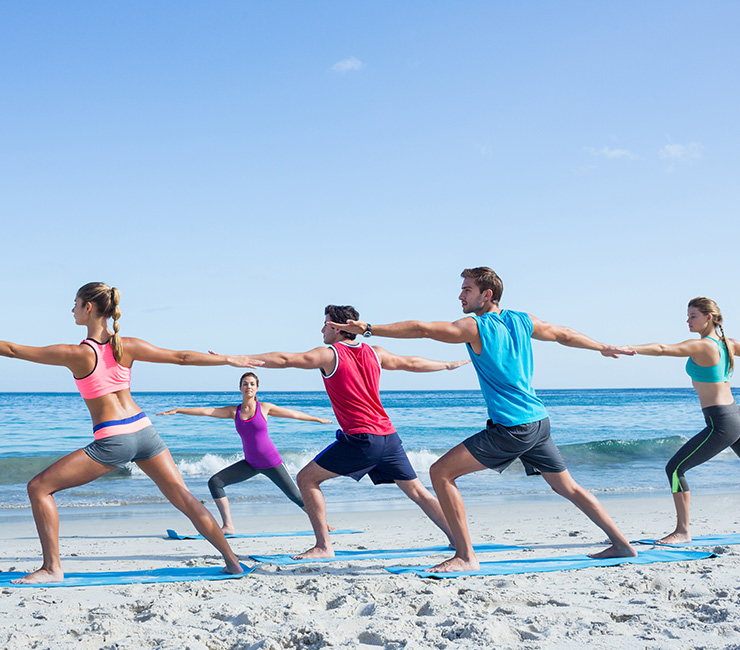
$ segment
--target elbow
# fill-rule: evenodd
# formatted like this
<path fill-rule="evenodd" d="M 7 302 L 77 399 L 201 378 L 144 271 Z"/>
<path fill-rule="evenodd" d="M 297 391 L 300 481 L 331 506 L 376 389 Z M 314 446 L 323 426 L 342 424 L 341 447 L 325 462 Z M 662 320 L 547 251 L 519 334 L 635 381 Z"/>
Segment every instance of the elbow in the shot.
<path fill-rule="evenodd" d="M 288 356 L 280 354 L 282 355 L 277 355 L 268 362 L 264 366 L 277 369 L 284 369 L 290 367 Z"/>
<path fill-rule="evenodd" d="M 433 339 L 433 332 L 431 326 L 427 323 L 416 321 L 414 324 L 413 332 L 415 338 L 424 338 Z"/>
<path fill-rule="evenodd" d="M 0 356 L 4 356 L 10 358 L 18 358 L 15 350 L 13 344 L 5 342 L 1 342 L 0 345 Z"/>

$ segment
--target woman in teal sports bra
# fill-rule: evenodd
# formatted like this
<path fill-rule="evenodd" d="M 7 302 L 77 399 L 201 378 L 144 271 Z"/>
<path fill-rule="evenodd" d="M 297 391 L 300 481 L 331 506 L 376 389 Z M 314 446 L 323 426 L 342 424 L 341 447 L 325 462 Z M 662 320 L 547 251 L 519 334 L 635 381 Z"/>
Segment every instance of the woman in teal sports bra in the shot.
<path fill-rule="evenodd" d="M 687 470 L 703 463 L 729 447 L 740 457 L 740 408 L 734 401 L 729 381 L 734 369 L 734 355 L 740 355 L 740 342 L 726 338 L 722 324 L 722 314 L 714 301 L 704 297 L 696 297 L 689 302 L 687 323 L 691 332 L 699 334 L 700 339 L 692 339 L 676 344 L 648 344 L 625 347 L 641 355 L 687 357 L 686 370 L 699 397 L 707 426 L 678 450 L 665 467 L 672 490 L 677 517 L 676 529 L 661 539 L 661 543 L 683 543 L 692 541 L 689 526 L 690 492 L 684 475 Z"/>

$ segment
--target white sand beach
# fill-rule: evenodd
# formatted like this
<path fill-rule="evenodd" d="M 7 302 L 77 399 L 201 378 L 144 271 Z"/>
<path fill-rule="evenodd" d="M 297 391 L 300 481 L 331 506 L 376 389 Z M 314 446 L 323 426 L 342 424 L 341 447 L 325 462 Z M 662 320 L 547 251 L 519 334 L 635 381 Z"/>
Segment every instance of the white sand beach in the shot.
<path fill-rule="evenodd" d="M 443 556 L 402 560 L 367 560 L 281 567 L 264 563 L 244 579 L 207 582 L 52 588 L 3 588 L 0 603 L 0 649 L 141 649 L 214 650 L 352 648 L 362 649 L 543 648 L 740 648 L 740 546 L 709 546 L 718 557 L 701 561 L 609 567 L 501 577 L 474 576 L 439 580 L 388 573 L 384 566 L 437 563 Z M 190 533 L 187 520 L 174 510 L 166 517 L 116 517 L 113 509 L 110 517 L 93 519 L 66 518 L 62 510 L 61 548 L 66 572 L 149 569 L 167 566 L 217 566 L 219 558 L 207 542 L 164 539 L 166 528 Z M 566 501 L 516 501 L 503 505 L 469 507 L 469 518 L 475 541 L 528 545 L 532 551 L 510 551 L 481 555 L 482 560 L 581 554 L 600 549 L 604 540 L 599 530 Z M 333 525 L 364 530 L 363 534 L 334 536 L 335 549 L 394 548 L 442 544 L 442 538 L 418 510 L 330 513 Z M 668 533 L 674 520 L 669 493 L 658 497 L 604 499 L 605 504 L 630 540 Z M 30 513 L 23 523 L 3 523 L 1 571 L 31 571 L 39 565 L 39 547 Z M 706 495 L 693 498 L 693 535 L 739 532 L 737 495 Z M 248 565 L 248 554 L 297 552 L 309 547 L 312 537 L 233 539 L 232 546 Z M 308 521 L 303 515 L 236 518 L 243 532 L 306 530 Z"/>

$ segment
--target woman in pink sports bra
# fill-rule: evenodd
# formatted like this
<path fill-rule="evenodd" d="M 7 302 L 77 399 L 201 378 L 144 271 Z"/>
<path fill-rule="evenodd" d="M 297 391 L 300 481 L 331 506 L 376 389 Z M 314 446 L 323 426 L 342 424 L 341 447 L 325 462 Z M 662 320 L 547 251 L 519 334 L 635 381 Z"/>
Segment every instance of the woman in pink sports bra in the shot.
<path fill-rule="evenodd" d="M 43 563 L 40 569 L 14 581 L 20 583 L 38 583 L 61 582 L 64 577 L 61 565 L 58 539 L 59 520 L 53 493 L 88 483 L 129 462 L 135 462 L 154 482 L 167 499 L 190 519 L 194 526 L 222 555 L 226 564 L 225 571 L 234 574 L 244 572 L 238 559 L 231 549 L 216 521 L 204 506 L 188 490 L 169 452 L 146 416 L 133 400 L 129 388 L 131 367 L 134 361 L 210 366 L 231 364 L 232 360 L 229 356 L 158 348 L 140 339 L 119 336 L 120 291 L 102 283 L 88 283 L 78 290 L 72 311 L 76 324 L 87 327 L 87 338 L 80 345 L 24 346 L 0 340 L 0 355 L 44 364 L 64 366 L 70 369 L 92 417 L 94 440 L 91 444 L 64 457 L 33 478 L 28 485 L 28 492 L 42 548 Z M 262 363 L 239 359 L 239 367 L 254 367 Z M 108 319 L 112 319 L 112 333 L 108 326 Z"/>
<path fill-rule="evenodd" d="M 258 474 L 266 476 L 294 503 L 304 510 L 304 503 L 299 490 L 289 474 L 277 449 L 268 434 L 267 416 L 294 419 L 331 425 L 332 420 L 312 416 L 297 410 L 289 409 L 272 404 L 258 401 L 256 397 L 259 387 L 259 379 L 255 373 L 247 372 L 241 376 L 239 386 L 243 399 L 240 405 L 217 407 L 189 407 L 172 409 L 156 415 L 170 415 L 179 414 L 229 419 L 233 420 L 237 431 L 242 440 L 244 459 L 225 468 L 210 478 L 208 486 L 223 521 L 222 531 L 226 534 L 234 534 L 236 530 L 231 516 L 229 504 L 224 487 L 247 480 Z"/>

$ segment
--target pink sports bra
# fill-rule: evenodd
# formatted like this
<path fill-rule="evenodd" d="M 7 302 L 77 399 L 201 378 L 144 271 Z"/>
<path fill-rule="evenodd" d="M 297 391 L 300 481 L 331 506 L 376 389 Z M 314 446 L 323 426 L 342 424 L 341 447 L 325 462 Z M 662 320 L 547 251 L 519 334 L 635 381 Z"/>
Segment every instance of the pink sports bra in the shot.
<path fill-rule="evenodd" d="M 129 389 L 130 385 L 131 368 L 122 366 L 116 361 L 109 343 L 102 344 L 92 339 L 86 339 L 80 343 L 88 345 L 94 350 L 96 357 L 96 363 L 91 373 L 82 378 L 73 378 L 83 399 L 92 399 L 125 389 Z"/>

